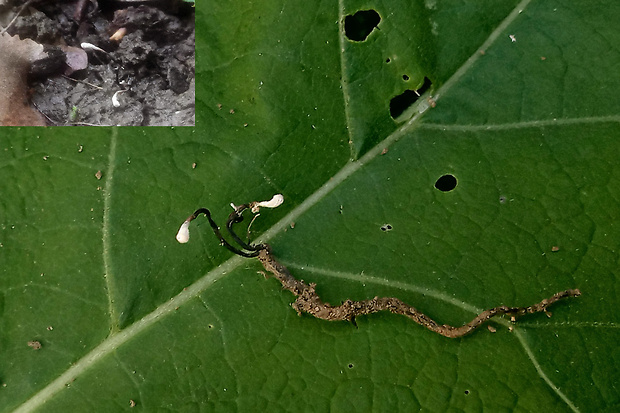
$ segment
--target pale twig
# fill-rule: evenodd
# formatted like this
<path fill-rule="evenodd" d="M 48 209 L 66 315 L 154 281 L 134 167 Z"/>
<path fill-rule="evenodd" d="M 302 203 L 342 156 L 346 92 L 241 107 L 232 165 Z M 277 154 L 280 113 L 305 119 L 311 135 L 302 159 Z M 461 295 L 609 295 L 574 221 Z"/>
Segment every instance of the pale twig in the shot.
<path fill-rule="evenodd" d="M 28 0 L 27 2 L 23 4 L 23 5 L 17 13 L 4 29 L 3 28 L 0 32 L 0 36 L 4 34 L 11 26 L 21 14 L 30 4 L 33 0 Z"/>
<path fill-rule="evenodd" d="M 65 75 L 62 75 L 63 78 L 79 83 L 83 83 L 84 84 L 100 90 L 103 90 L 103 88 L 87 82 L 82 80 L 74 79 Z"/>

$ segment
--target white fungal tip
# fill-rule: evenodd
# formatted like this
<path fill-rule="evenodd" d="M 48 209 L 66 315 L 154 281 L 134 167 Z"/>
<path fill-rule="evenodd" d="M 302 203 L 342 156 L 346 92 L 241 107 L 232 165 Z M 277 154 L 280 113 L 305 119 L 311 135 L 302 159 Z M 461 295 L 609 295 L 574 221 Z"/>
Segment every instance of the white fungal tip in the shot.
<path fill-rule="evenodd" d="M 267 201 L 258 202 L 252 209 L 252 212 L 257 213 L 260 207 L 272 208 L 276 208 L 284 202 L 284 198 L 282 194 L 277 194 L 273 196 L 271 200 Z"/>
<path fill-rule="evenodd" d="M 107 54 L 107 52 L 101 48 L 96 46 L 93 44 L 85 42 L 84 42 L 80 44 L 81 48 L 85 50 L 92 50 L 102 52 Z"/>
<path fill-rule="evenodd" d="M 115 92 L 113 96 L 112 97 L 112 103 L 114 107 L 120 107 L 121 105 L 120 101 L 118 99 L 118 95 L 126 90 L 120 90 L 116 92 Z"/>
<path fill-rule="evenodd" d="M 179 230 L 176 236 L 176 240 L 180 243 L 187 243 L 189 240 L 190 235 L 189 232 L 189 227 L 190 221 L 185 220 L 187 221 L 184 221 Z"/>
<path fill-rule="evenodd" d="M 265 202 L 261 203 L 262 205 L 260 206 L 264 206 L 270 208 L 275 208 L 282 204 L 284 202 L 284 198 L 282 194 L 275 194 L 270 201 Z"/>

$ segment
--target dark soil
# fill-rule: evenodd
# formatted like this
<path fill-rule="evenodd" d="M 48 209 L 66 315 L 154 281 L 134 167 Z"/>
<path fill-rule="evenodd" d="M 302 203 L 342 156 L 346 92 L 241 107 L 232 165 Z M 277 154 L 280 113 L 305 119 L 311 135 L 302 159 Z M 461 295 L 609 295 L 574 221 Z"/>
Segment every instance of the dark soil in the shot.
<path fill-rule="evenodd" d="M 76 0 L 72 1 L 35 1 L 29 11 L 23 14 L 9 30 L 9 34 L 19 34 L 20 38 L 28 37 L 46 46 L 48 58 L 33 64 L 31 71 L 32 104 L 46 117 L 50 125 L 96 125 L 189 126 L 195 123 L 194 50 L 194 11 L 190 4 L 174 0 L 133 1 L 129 0 Z M 123 27 L 127 32 L 120 40 L 110 40 L 111 36 Z M 81 49 L 87 51 L 88 61 L 86 68 L 75 71 L 84 59 L 84 53 Z M 103 50 L 92 49 L 85 42 Z"/>

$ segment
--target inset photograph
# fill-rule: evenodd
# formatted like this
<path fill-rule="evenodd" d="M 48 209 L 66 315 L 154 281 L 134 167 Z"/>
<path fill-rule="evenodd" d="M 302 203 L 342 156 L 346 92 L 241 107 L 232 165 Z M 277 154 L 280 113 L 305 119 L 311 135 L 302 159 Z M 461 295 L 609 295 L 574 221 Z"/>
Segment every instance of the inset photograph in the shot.
<path fill-rule="evenodd" d="M 35 0 L 0 0 L 0 126 L 193 126 L 195 122 L 195 37 L 194 0 L 81 0 L 59 1 Z"/>

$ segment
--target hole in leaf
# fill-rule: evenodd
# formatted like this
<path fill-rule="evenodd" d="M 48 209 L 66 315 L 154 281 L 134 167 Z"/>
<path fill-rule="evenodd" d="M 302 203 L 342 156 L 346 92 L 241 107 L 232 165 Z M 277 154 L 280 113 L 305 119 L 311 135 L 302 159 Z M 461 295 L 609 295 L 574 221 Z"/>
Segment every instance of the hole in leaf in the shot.
<path fill-rule="evenodd" d="M 345 34 L 348 39 L 354 41 L 364 41 L 379 23 L 381 19 L 378 13 L 374 10 L 362 10 L 364 11 L 359 11 L 352 15 L 346 15 L 344 24 Z"/>
<path fill-rule="evenodd" d="M 380 227 L 382 231 L 386 232 L 392 230 L 393 226 L 389 224 L 385 224 Z"/>
<path fill-rule="evenodd" d="M 439 190 L 444 192 L 448 192 L 454 189 L 457 185 L 457 178 L 452 175 L 448 174 L 442 176 L 437 180 L 435 184 L 435 188 Z"/>
<path fill-rule="evenodd" d="M 409 76 L 405 74 L 402 76 L 404 81 L 408 81 L 409 80 Z"/>
<path fill-rule="evenodd" d="M 386 61 L 384 62 L 389 63 L 391 62 L 391 59 L 390 58 L 386 58 Z"/>
<path fill-rule="evenodd" d="M 419 89 L 415 90 L 406 90 L 401 94 L 391 99 L 390 104 L 390 114 L 393 119 L 397 118 L 417 101 L 421 95 L 427 91 L 433 83 L 425 76 L 423 85 Z M 409 80 L 408 76 L 404 75 L 403 78 L 405 80 Z"/>
<path fill-rule="evenodd" d="M 349 368 L 353 368 L 353 364 L 349 364 L 348 366 Z"/>
<path fill-rule="evenodd" d="M 465 395 L 468 395 L 470 393 L 469 390 L 465 390 L 464 394 L 465 392 Z"/>

